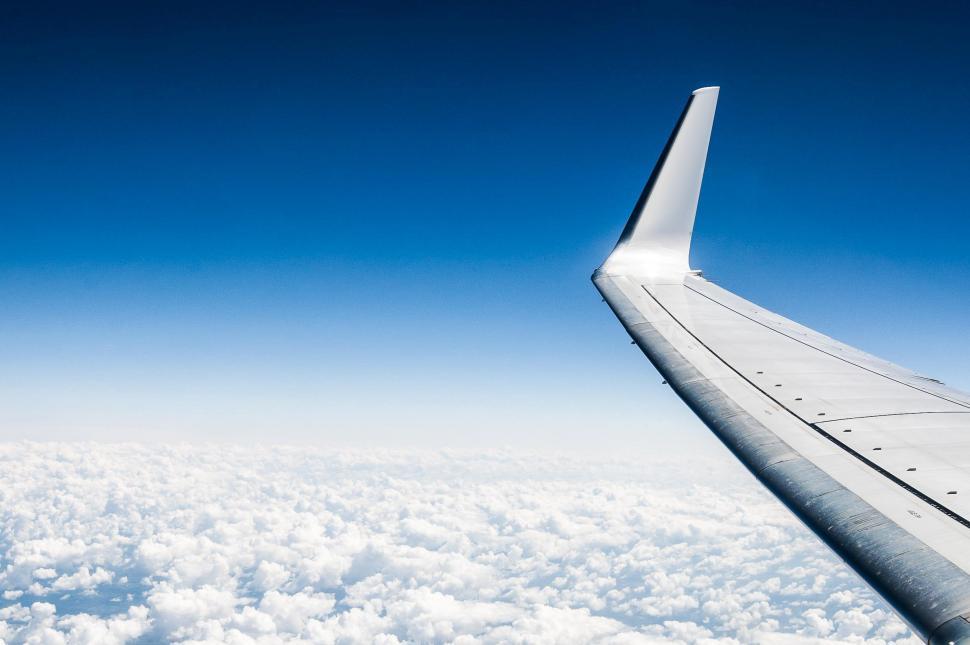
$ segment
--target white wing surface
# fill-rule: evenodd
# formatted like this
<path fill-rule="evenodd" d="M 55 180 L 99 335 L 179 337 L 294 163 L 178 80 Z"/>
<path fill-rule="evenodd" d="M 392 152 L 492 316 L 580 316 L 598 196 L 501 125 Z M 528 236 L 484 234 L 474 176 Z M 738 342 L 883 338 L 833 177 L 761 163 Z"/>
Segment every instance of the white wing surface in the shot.
<path fill-rule="evenodd" d="M 688 266 L 690 240 L 719 88 L 704 88 L 693 92 L 613 252 L 593 275 L 593 281 L 629 334 L 674 390 L 739 459 L 775 495 L 897 610 L 918 635 L 932 643 L 970 642 L 970 396 L 834 340 L 751 303 L 707 281 Z"/>

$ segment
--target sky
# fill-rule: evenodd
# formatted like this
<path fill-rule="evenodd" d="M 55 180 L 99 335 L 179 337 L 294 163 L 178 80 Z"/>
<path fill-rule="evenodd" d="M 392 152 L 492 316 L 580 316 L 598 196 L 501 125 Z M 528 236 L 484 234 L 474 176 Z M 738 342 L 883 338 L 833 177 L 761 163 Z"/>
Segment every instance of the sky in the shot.
<path fill-rule="evenodd" d="M 611 249 L 690 91 L 709 84 L 722 87 L 695 231 L 691 263 L 717 283 L 758 303 L 855 346 L 968 390 L 970 301 L 962 294 L 970 277 L 966 106 L 970 97 L 967 9 L 956 3 L 507 3 L 29 3 L 0 6 L 0 425 L 0 439 L 190 440 L 485 448 L 499 446 L 649 453 L 719 449 L 628 339 L 588 279 Z"/>

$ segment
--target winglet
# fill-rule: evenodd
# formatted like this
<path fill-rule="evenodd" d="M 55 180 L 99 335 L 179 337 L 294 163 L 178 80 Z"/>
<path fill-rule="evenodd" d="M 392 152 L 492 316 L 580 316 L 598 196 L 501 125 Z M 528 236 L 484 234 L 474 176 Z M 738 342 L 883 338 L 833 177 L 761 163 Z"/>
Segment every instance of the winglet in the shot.
<path fill-rule="evenodd" d="M 608 273 L 681 274 L 689 272 L 689 253 L 691 238 L 719 90 L 718 86 L 696 89 L 690 97 L 638 200 L 614 250 L 600 269 Z"/>

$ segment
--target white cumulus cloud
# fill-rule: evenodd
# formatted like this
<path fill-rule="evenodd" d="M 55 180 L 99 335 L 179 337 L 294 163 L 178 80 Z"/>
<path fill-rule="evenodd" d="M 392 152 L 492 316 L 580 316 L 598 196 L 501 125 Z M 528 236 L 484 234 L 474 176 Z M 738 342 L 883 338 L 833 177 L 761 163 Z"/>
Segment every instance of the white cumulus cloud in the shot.
<path fill-rule="evenodd" d="M 824 639 L 873 643 L 917 642 L 884 604 L 729 459 L 700 462 L 583 459 L 510 453 L 393 452 L 276 447 L 63 443 L 0 444 L 0 639 L 9 643 L 389 643 L 412 642 L 498 643 L 815 642 Z"/>

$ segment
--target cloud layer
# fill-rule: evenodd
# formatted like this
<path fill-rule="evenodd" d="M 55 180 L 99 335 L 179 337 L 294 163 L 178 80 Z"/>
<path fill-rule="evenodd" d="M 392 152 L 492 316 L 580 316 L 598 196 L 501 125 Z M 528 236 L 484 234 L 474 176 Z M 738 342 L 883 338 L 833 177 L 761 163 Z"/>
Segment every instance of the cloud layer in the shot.
<path fill-rule="evenodd" d="M 288 447 L 22 443 L 0 445 L 0 638 L 11 643 L 284 642 L 347 643 L 447 642 L 466 643 L 643 643 L 665 641 L 809 642 L 820 639 L 914 642 L 905 626 L 856 578 L 730 460 L 667 462 L 602 461 L 496 452 L 491 454 L 341 451 Z"/>

